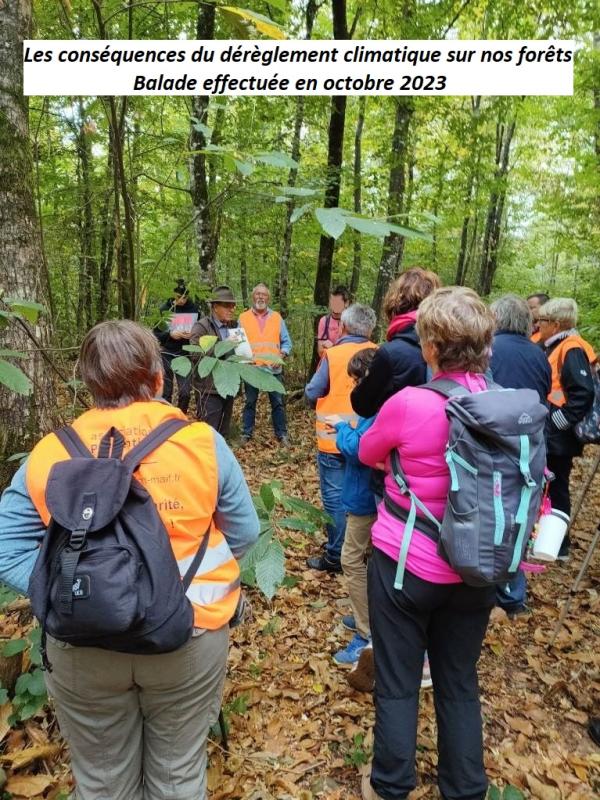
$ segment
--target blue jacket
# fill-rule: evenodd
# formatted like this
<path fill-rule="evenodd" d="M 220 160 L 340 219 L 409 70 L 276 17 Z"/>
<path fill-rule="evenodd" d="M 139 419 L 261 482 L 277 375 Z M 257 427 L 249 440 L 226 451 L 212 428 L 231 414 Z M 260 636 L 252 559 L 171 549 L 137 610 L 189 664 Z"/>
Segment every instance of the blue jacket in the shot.
<path fill-rule="evenodd" d="M 546 404 L 551 385 L 551 369 L 546 355 L 541 347 L 531 342 L 526 336 L 506 331 L 498 331 L 493 339 L 490 367 L 494 381 L 505 388 L 528 388 L 538 391 L 541 403 Z"/>
<path fill-rule="evenodd" d="M 371 488 L 371 469 L 363 465 L 358 458 L 358 450 L 361 437 L 368 430 L 375 420 L 374 416 L 367 419 L 360 417 L 356 429 L 344 421 L 336 426 L 336 445 L 346 461 L 342 489 L 342 506 L 346 512 L 359 516 L 364 516 L 376 513 L 376 507 L 373 492 Z"/>

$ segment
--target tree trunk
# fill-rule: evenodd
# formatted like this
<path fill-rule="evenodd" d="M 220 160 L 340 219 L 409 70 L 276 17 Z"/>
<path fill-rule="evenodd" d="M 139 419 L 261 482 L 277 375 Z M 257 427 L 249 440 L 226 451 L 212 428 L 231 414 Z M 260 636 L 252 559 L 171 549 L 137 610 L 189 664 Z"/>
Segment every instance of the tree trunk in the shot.
<path fill-rule="evenodd" d="M 0 63 L 0 272 L 4 296 L 37 302 L 46 303 L 42 253 L 33 191 L 33 165 L 28 126 L 28 104 L 22 93 L 22 41 L 31 37 L 31 1 L 0 3 L 0 40 L 4 44 Z M 4 461 L 11 454 L 30 449 L 38 438 L 53 427 L 56 399 L 51 373 L 44 365 L 40 354 L 24 331 L 27 326 L 43 348 L 48 345 L 50 329 L 48 317 L 42 316 L 36 325 L 20 324 L 11 319 L 2 333 L 3 347 L 28 353 L 18 364 L 34 383 L 34 394 L 26 399 L 0 386 L 0 488 L 7 482 L 11 468 Z"/>
<path fill-rule="evenodd" d="M 341 172 L 343 160 L 343 145 L 347 96 L 332 96 L 328 136 L 328 154 L 324 208 L 338 207 L 341 187 Z M 328 306 L 335 242 L 332 237 L 322 234 L 320 240 L 314 294 L 314 305 L 319 306 Z M 346 0 L 332 0 L 333 24 L 334 39 L 344 40 L 348 38 L 346 14 Z M 314 338 L 310 373 L 314 372 L 318 363 L 317 339 L 318 315 L 315 315 L 313 324 Z"/>
<path fill-rule="evenodd" d="M 359 103 L 357 123 L 354 144 L 353 198 L 354 202 L 354 212 L 359 215 L 362 213 L 362 139 L 364 125 L 366 104 L 366 96 L 362 95 L 359 99 Z M 361 268 L 361 234 L 356 230 L 353 235 L 354 239 L 353 246 L 353 266 L 350 285 L 350 294 L 353 302 L 357 295 L 359 287 Z"/>
<path fill-rule="evenodd" d="M 245 239 L 243 239 L 241 245 L 240 274 L 240 279 L 242 298 L 243 305 L 246 309 L 250 306 L 249 299 L 248 275 L 247 266 L 247 247 Z"/>
<path fill-rule="evenodd" d="M 78 172 L 80 199 L 79 214 L 80 252 L 79 261 L 79 283 L 77 313 L 77 329 L 80 334 L 89 329 L 93 324 L 95 318 L 94 309 L 94 297 L 98 282 L 97 265 L 95 254 L 95 226 L 92 201 L 93 193 L 91 182 L 91 150 L 84 112 L 83 100 L 79 99 L 79 124 L 77 130 L 77 138 Z"/>
<path fill-rule="evenodd" d="M 190 172 L 190 189 L 195 216 L 195 230 L 198 253 L 199 282 L 214 286 L 216 273 L 216 255 L 218 247 L 218 234 L 213 217 L 210 200 L 209 180 L 206 155 L 203 151 L 208 143 L 205 133 L 192 122 L 190 141 L 193 153 Z M 215 20 L 215 6 L 211 3 L 199 4 L 197 22 L 197 39 L 210 40 L 214 38 Z M 193 117 L 203 126 L 208 126 L 209 96 L 194 96 L 192 103 Z"/>
<path fill-rule="evenodd" d="M 399 98 L 396 102 L 396 110 L 392 145 L 391 162 L 388 195 L 388 217 L 394 221 L 405 212 L 405 194 L 407 182 L 407 165 L 409 149 L 409 137 L 410 125 L 414 110 L 414 103 L 412 98 Z M 372 306 L 379 318 L 382 302 L 391 281 L 399 271 L 401 266 L 405 240 L 403 236 L 391 232 L 384 241 L 377 280 L 372 302 Z"/>
<path fill-rule="evenodd" d="M 479 294 L 486 296 L 490 293 L 497 267 L 502 227 L 502 221 L 507 191 L 507 176 L 509 164 L 510 148 L 516 125 L 514 118 L 510 123 L 498 122 L 496 129 L 496 166 L 493 186 L 490 197 L 483 242 L 478 288 Z"/>

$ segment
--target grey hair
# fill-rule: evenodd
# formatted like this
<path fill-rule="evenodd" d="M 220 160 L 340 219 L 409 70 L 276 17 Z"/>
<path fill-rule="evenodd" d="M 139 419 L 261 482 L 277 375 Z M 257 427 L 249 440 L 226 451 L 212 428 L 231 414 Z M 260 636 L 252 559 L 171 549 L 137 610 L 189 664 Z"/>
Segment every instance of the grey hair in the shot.
<path fill-rule="evenodd" d="M 266 289 L 269 294 L 270 297 L 271 293 L 271 292 L 269 288 L 265 283 L 261 282 L 260 282 L 254 286 L 252 290 L 252 295 L 253 297 L 255 291 L 259 288 L 261 288 Z"/>
<path fill-rule="evenodd" d="M 532 315 L 526 301 L 514 294 L 506 294 L 493 302 L 490 307 L 496 318 L 496 329 L 509 332 L 523 335 L 529 337 L 532 331 Z"/>
<path fill-rule="evenodd" d="M 341 322 L 347 334 L 370 337 L 377 323 L 377 318 L 373 309 L 368 306 L 361 304 L 355 303 L 344 309 L 341 315 Z"/>
<path fill-rule="evenodd" d="M 559 297 L 550 300 L 539 308 L 539 318 L 547 318 L 552 321 L 560 324 L 561 330 L 567 330 L 576 326 L 578 315 L 578 307 L 576 301 L 571 298 L 563 298 Z"/>

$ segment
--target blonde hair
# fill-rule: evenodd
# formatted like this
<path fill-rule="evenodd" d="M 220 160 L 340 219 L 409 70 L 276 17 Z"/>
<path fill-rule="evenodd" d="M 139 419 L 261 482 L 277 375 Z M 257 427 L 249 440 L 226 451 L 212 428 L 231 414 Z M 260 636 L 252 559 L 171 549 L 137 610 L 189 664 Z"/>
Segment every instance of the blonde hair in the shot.
<path fill-rule="evenodd" d="M 158 378 L 162 373 L 162 365 L 158 341 L 152 332 L 140 324 L 127 320 L 114 320 L 100 323 L 92 328 L 86 335 L 81 346 L 79 358 L 79 371 L 98 408 L 115 408 L 125 406 L 133 402 L 151 400 L 155 396 Z"/>
<path fill-rule="evenodd" d="M 416 267 L 405 271 L 391 284 L 383 300 L 383 310 L 389 321 L 401 314 L 416 310 L 424 298 L 441 286 L 441 281 L 437 274 L 429 270 Z"/>
<path fill-rule="evenodd" d="M 538 319 L 545 318 L 553 322 L 559 323 L 561 330 L 567 330 L 574 327 L 577 323 L 578 315 L 578 307 L 576 301 L 570 298 L 562 298 L 560 297 L 549 300 L 540 307 L 538 313 Z"/>
<path fill-rule="evenodd" d="M 416 326 L 421 342 L 434 345 L 437 352 L 437 364 L 441 371 L 485 372 L 489 364 L 491 345 L 495 328 L 495 317 L 476 292 L 466 287 L 444 287 L 436 290 L 421 303 Z"/>

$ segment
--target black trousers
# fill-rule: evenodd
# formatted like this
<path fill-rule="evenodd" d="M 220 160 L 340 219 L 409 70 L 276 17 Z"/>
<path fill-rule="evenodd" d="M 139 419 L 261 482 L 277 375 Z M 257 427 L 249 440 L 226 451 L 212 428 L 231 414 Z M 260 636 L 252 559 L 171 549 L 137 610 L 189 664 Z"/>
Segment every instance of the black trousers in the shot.
<path fill-rule="evenodd" d="M 217 394 L 201 393 L 196 392 L 197 418 L 207 423 L 220 433 L 226 438 L 229 437 L 234 398 L 232 397 L 223 398 Z"/>
<path fill-rule="evenodd" d="M 172 402 L 174 383 L 174 379 L 176 380 L 178 389 L 178 400 L 177 404 L 179 409 L 187 414 L 191 396 L 191 374 L 185 377 L 173 372 L 171 365 L 172 357 L 162 353 L 164 387 L 163 385 L 163 398 L 169 402 Z"/>
<path fill-rule="evenodd" d="M 476 667 L 495 596 L 495 587 L 475 588 L 462 584 L 433 584 L 405 571 L 403 590 L 393 589 L 397 563 L 375 547 L 368 570 L 368 597 L 375 666 L 375 704 L 376 712 L 374 753 L 371 783 L 376 792 L 385 800 L 403 800 L 416 785 L 415 761 L 419 696 L 425 649 L 429 656 L 438 731 L 438 785 L 445 800 L 484 800 L 488 786 L 483 760 L 482 725 Z"/>
<path fill-rule="evenodd" d="M 550 482 L 549 493 L 550 500 L 552 507 L 562 511 L 570 517 L 571 509 L 571 503 L 569 485 L 570 473 L 572 469 L 573 461 L 573 456 L 568 456 L 548 454 L 547 459 L 547 465 L 549 470 L 554 473 L 555 479 Z M 561 552 L 567 552 L 571 542 L 569 531 L 567 532 L 562 545 Z"/>

